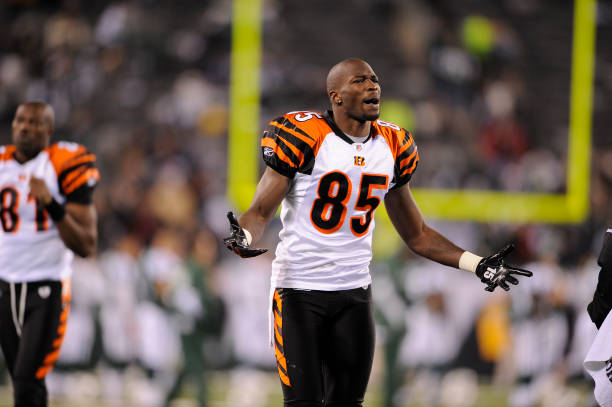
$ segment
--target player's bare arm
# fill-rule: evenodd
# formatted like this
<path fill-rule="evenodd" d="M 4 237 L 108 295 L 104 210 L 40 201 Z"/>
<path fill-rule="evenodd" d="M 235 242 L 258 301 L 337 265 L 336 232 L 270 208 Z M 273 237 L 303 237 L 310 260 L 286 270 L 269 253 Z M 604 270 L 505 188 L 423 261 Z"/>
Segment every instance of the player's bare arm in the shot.
<path fill-rule="evenodd" d="M 389 216 L 395 228 L 403 240 L 412 251 L 422 256 L 442 264 L 453 267 L 458 267 L 460 257 L 465 251 L 454 244 L 439 233 L 427 225 L 410 191 L 409 184 L 406 184 L 398 188 L 390 191 L 385 197 L 385 205 Z"/>
<path fill-rule="evenodd" d="M 69 202 L 62 208 L 57 208 L 58 203 L 54 201 L 45 183 L 42 179 L 32 176 L 30 179 L 30 195 L 46 208 L 48 212 L 58 211 L 53 220 L 65 245 L 76 254 L 82 257 L 86 257 L 91 256 L 95 253 L 97 244 L 97 213 L 93 204 L 81 204 Z"/>
<path fill-rule="evenodd" d="M 390 191 L 385 197 L 385 203 L 388 214 L 394 226 L 406 244 L 416 253 L 439 263 L 453 267 L 473 272 L 477 275 L 486 286 L 485 290 L 492 291 L 498 286 L 507 291 L 510 289 L 508 283 L 516 285 L 520 282 L 515 276 L 529 277 L 533 275 L 530 271 L 508 266 L 503 258 L 513 249 L 513 245 L 508 245 L 498 252 L 483 258 L 460 248 L 451 242 L 439 233 L 427 225 L 412 195 L 408 183 L 397 189 Z"/>
<path fill-rule="evenodd" d="M 266 224 L 272 219 L 285 196 L 289 190 L 291 181 L 289 178 L 268 167 L 266 169 L 256 188 L 253 200 L 247 211 L 240 216 L 238 220 L 240 225 L 245 229 L 249 231 L 252 237 L 251 243 L 258 241 L 263 234 Z"/>
<path fill-rule="evenodd" d="M 266 225 L 274 215 L 280 204 L 290 188 L 291 180 L 287 177 L 268 167 L 267 167 L 257 186 L 253 200 L 247 211 L 237 221 L 232 212 L 228 213 L 231 235 L 224 239 L 224 243 L 228 249 L 233 251 L 240 256 L 245 258 L 252 257 L 265 253 L 268 249 L 254 249 L 250 247 L 252 243 L 260 239 L 263 234 Z"/>

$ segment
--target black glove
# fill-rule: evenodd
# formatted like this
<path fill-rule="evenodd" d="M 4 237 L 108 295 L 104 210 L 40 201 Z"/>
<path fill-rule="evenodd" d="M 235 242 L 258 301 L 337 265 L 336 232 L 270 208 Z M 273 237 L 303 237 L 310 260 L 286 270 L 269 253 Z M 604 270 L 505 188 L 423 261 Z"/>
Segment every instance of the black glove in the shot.
<path fill-rule="evenodd" d="M 500 251 L 490 256 L 483 258 L 479 263 L 476 269 L 476 274 L 486 286 L 484 290 L 492 292 L 498 285 L 507 292 L 510 288 L 507 283 L 515 285 L 519 283 L 518 279 L 511 274 L 530 277 L 534 274 L 530 271 L 506 265 L 503 258 L 515 248 L 511 243 L 505 247 Z"/>
<path fill-rule="evenodd" d="M 232 212 L 228 212 L 227 215 L 230 225 L 231 236 L 223 239 L 224 243 L 227 248 L 243 258 L 248 258 L 260 255 L 268 251 L 265 249 L 254 249 L 250 248 L 244 231 L 240 225 Z"/>

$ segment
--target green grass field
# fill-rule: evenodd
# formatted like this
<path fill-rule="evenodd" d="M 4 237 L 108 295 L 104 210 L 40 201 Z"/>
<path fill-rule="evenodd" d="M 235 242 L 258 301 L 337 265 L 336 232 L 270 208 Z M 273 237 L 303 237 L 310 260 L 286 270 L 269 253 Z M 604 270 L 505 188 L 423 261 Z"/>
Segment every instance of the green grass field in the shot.
<path fill-rule="evenodd" d="M 215 373 L 210 377 L 208 388 L 207 407 L 235 407 L 239 405 L 243 407 L 282 407 L 282 396 L 278 379 L 274 373 L 256 373 L 253 377 L 252 372 L 246 374 L 252 376 L 239 387 L 235 382 L 245 377 L 224 371 Z M 67 398 L 52 397 L 50 401 L 50 407 L 114 407 L 119 405 L 127 407 L 138 406 L 134 403 L 116 404 L 108 404 L 103 402 L 99 396 L 92 396 L 98 389 L 89 391 L 90 397 L 86 397 L 87 392 L 81 387 Z M 502 407 L 507 405 L 508 388 L 495 387 L 488 384 L 480 384 L 478 390 L 478 397 L 472 407 Z M 572 387 L 568 395 L 554 401 L 550 401 L 545 405 L 551 405 L 567 407 L 591 407 L 590 401 L 590 390 L 583 387 Z M 197 407 L 195 384 L 188 384 L 182 391 L 179 397 L 171 403 L 171 407 Z M 383 407 L 383 397 L 379 381 L 375 377 L 367 393 L 364 406 L 371 407 Z M 10 386 L 5 385 L 0 388 L 0 407 L 8 407 L 12 405 Z M 400 407 L 419 407 L 423 404 L 409 403 Z"/>

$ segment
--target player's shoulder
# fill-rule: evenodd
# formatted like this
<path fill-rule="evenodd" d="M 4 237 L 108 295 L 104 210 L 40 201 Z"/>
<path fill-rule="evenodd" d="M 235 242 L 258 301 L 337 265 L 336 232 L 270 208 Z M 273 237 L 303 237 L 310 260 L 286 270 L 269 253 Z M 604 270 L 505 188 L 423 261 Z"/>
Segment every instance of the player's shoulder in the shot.
<path fill-rule="evenodd" d="M 45 149 L 58 174 L 67 169 L 84 164 L 93 164 L 96 160 L 95 155 L 89 152 L 85 146 L 79 143 L 64 141 L 59 141 L 54 143 Z"/>
<path fill-rule="evenodd" d="M 388 137 L 396 138 L 402 140 L 407 136 L 411 136 L 409 131 L 403 128 L 399 125 L 385 120 L 378 119 L 372 122 L 374 127 L 378 133 Z"/>
<path fill-rule="evenodd" d="M 0 161 L 7 161 L 11 159 L 12 159 L 13 155 L 16 150 L 16 146 L 14 145 L 0 145 Z"/>
<path fill-rule="evenodd" d="M 375 128 L 377 133 L 383 136 L 392 149 L 396 149 L 407 144 L 413 144 L 414 142 L 412 135 L 409 131 L 397 124 L 383 120 L 379 119 L 372 122 L 373 127 Z"/>
<path fill-rule="evenodd" d="M 316 140 L 332 132 L 331 128 L 325 119 L 324 114 L 312 111 L 305 110 L 303 111 L 294 111 L 286 113 L 270 121 L 270 126 L 286 131 L 295 132 L 308 136 Z"/>

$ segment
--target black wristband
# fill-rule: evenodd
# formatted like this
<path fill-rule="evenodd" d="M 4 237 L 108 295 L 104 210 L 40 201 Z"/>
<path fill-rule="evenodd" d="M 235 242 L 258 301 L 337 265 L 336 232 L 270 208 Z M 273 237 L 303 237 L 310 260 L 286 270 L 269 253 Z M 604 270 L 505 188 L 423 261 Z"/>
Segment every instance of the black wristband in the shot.
<path fill-rule="evenodd" d="M 51 202 L 45 206 L 45 209 L 48 213 L 54 222 L 56 222 L 61 221 L 64 217 L 66 212 L 64 206 L 60 204 L 53 198 L 52 198 Z"/>

